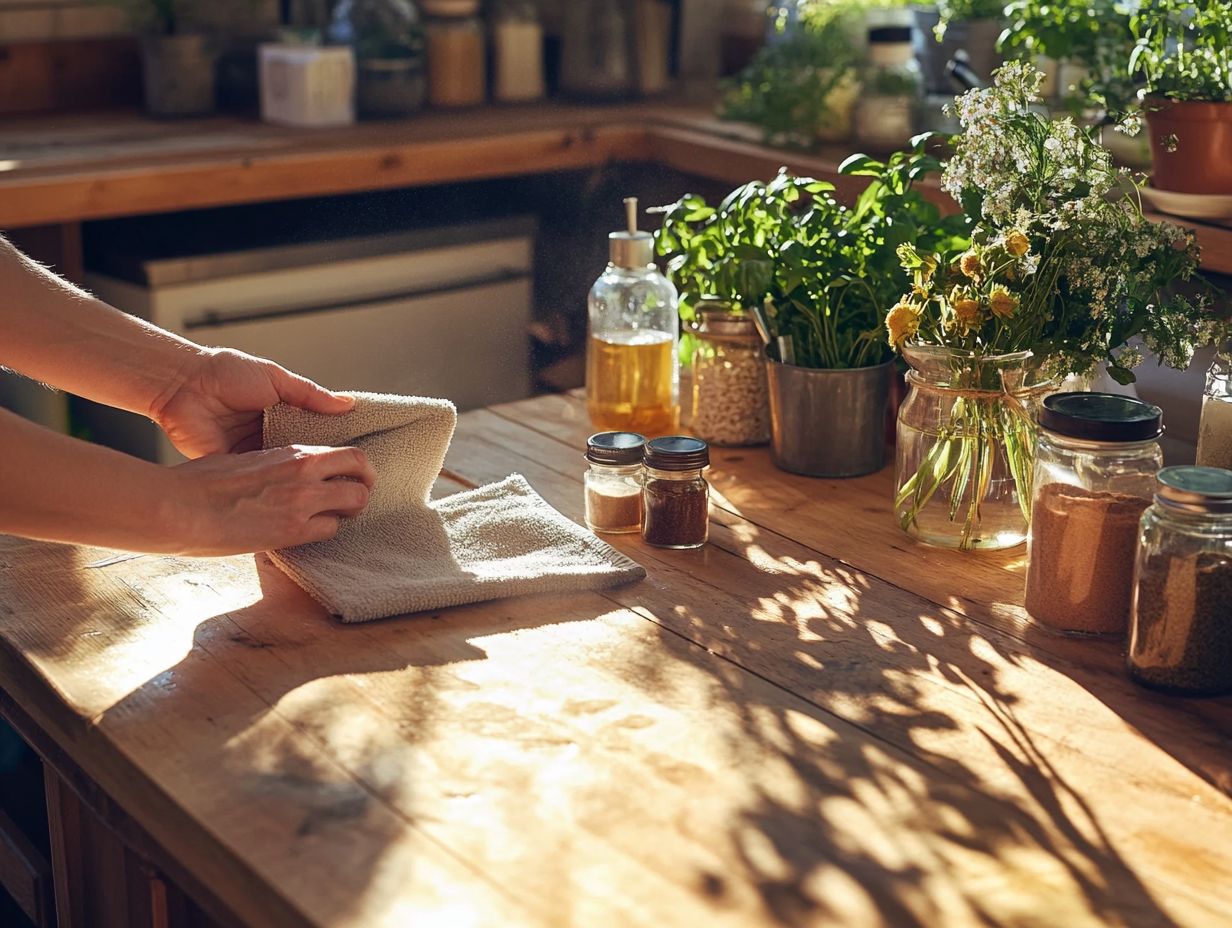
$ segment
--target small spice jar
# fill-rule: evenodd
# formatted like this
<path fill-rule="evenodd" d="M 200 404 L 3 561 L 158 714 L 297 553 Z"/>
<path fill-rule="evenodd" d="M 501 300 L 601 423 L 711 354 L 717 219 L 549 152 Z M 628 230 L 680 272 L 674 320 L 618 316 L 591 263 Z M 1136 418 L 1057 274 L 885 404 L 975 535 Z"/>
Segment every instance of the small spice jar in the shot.
<path fill-rule="evenodd" d="M 762 341 L 757 333 L 752 317 L 740 311 L 729 301 L 703 297 L 696 310 L 696 321 L 690 325 L 696 337 L 692 359 L 694 404 L 691 430 L 714 445 L 737 446 L 764 444 L 770 440 L 769 398 Z"/>
<path fill-rule="evenodd" d="M 1104 393 L 1074 392 L 1047 396 L 1040 412 L 1029 539 L 1025 606 L 1031 618 L 1050 630 L 1077 636 L 1124 635 L 1128 629 L 1133 583 L 1133 566 L 1140 520 L 1155 491 L 1155 476 L 1164 463 L 1158 439 L 1162 432 L 1162 410 L 1134 398 Z"/>
<path fill-rule="evenodd" d="M 1184 466 L 1166 468 L 1159 473 L 1154 503 L 1143 516 L 1135 572 L 1135 586 L 1127 665 L 1132 678 L 1145 685 L 1183 695 L 1218 695 L 1232 692 L 1232 471 L 1220 468 Z"/>
<path fill-rule="evenodd" d="M 708 539 L 708 507 L 709 487 L 701 472 L 709 465 L 709 447 L 704 440 L 684 436 L 670 436 L 650 440 L 645 447 L 644 458 L 642 538 L 649 544 L 663 548 L 686 549 L 701 547 Z"/>
<path fill-rule="evenodd" d="M 589 466 L 584 478 L 585 510 L 586 525 L 593 531 L 608 533 L 633 533 L 639 531 L 642 521 L 642 461 L 645 439 L 642 435 L 630 432 L 603 432 L 591 436 L 587 444 L 586 459 Z"/>

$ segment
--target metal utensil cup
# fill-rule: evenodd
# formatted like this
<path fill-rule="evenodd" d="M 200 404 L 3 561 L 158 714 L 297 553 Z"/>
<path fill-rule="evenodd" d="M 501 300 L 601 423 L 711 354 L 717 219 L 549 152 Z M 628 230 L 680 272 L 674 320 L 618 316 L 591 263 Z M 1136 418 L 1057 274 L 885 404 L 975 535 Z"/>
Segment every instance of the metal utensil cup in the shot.
<path fill-rule="evenodd" d="M 879 471 L 885 464 L 885 418 L 893 360 L 870 367 L 851 369 L 816 369 L 784 364 L 774 358 L 769 350 L 766 359 L 771 411 L 772 457 L 776 465 L 789 472 L 818 477 L 852 477 Z"/>

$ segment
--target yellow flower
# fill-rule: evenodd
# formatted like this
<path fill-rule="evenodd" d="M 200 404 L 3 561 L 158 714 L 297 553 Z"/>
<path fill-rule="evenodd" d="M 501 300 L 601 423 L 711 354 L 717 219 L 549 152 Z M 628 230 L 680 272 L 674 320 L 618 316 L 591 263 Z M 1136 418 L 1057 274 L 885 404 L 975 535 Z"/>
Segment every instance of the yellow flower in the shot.
<path fill-rule="evenodd" d="M 962 255 L 959 262 L 959 266 L 962 273 L 969 278 L 976 279 L 983 273 L 983 267 L 980 257 L 974 250 L 966 252 Z"/>
<path fill-rule="evenodd" d="M 934 273 L 938 265 L 936 257 L 929 255 L 922 257 L 922 266 L 920 270 L 923 279 L 926 281 L 930 279 Z"/>
<path fill-rule="evenodd" d="M 982 315 L 980 303 L 974 299 L 959 299 L 952 304 L 955 322 L 965 333 L 979 327 L 982 323 Z"/>
<path fill-rule="evenodd" d="M 886 319 L 886 327 L 890 342 L 897 348 L 901 347 L 904 341 L 914 336 L 919 331 L 921 310 L 919 306 L 906 302 L 898 302 L 888 313 Z"/>
<path fill-rule="evenodd" d="M 1007 319 L 1015 313 L 1019 304 L 1018 298 L 1002 287 L 995 287 L 989 297 L 990 312 L 999 319 Z"/>
<path fill-rule="evenodd" d="M 1030 246 L 1029 240 L 1025 234 L 1018 230 L 1012 230 L 1005 236 L 1005 247 L 1008 253 L 1015 257 L 1021 257 L 1029 252 Z"/>

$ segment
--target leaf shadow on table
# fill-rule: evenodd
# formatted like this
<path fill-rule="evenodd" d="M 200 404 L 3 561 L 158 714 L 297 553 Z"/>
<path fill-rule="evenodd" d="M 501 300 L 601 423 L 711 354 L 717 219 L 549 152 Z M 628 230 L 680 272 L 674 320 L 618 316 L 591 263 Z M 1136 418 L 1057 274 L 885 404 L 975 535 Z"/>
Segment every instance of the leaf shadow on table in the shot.
<path fill-rule="evenodd" d="M 238 608 L 228 608 L 195 625 L 191 649 L 177 665 L 163 669 L 102 713 L 98 723 L 130 750 L 160 736 L 166 739 L 165 752 L 141 752 L 152 773 L 178 783 L 187 797 L 203 764 L 220 772 L 189 813 L 201 823 L 225 818 L 231 838 L 249 831 L 236 817 L 250 810 L 253 843 L 239 848 L 265 881 L 300 894 L 292 899 L 317 923 L 330 924 L 368 916 L 387 902 L 412 897 L 430 911 L 436 894 L 456 891 L 458 879 L 473 880 L 475 897 L 502 892 L 420 829 L 417 790 L 436 789 L 430 755 L 419 747 L 435 736 L 442 709 L 440 688 L 456 693 L 474 687 L 459 676 L 459 667 L 488 659 L 481 639 L 490 634 L 514 634 L 545 625 L 594 619 L 594 603 L 575 605 L 568 596 L 514 599 L 503 611 L 468 607 L 349 626 L 332 620 L 263 555 L 237 581 L 247 588 L 259 582 L 261 596 Z M 170 564 L 162 590 L 181 583 Z M 220 589 L 213 591 L 225 605 L 228 591 Z M 230 867 L 251 882 L 243 867 Z"/>
<path fill-rule="evenodd" d="M 767 691 L 714 661 L 716 700 L 740 708 L 742 723 L 732 749 L 737 755 L 753 746 L 789 764 L 797 782 L 794 791 L 762 789 L 730 825 L 727 837 L 733 870 L 698 873 L 698 886 L 720 905 L 733 882 L 756 885 L 767 916 L 779 925 L 844 924 L 932 925 L 966 921 L 997 926 L 1032 924 L 1174 925 L 1104 830 L 1095 812 L 1050 759 L 1056 749 L 1020 718 L 1020 698 L 1001 682 L 1007 673 L 1023 669 L 1022 654 L 962 618 L 767 531 L 719 514 L 725 525 L 712 524 L 712 543 L 705 552 L 661 555 L 665 565 L 700 582 L 672 585 L 697 592 L 692 598 L 649 584 L 616 597 L 663 626 L 662 645 L 671 654 L 699 645 L 780 688 L 771 698 L 758 698 Z M 801 720 L 806 715 L 822 723 L 822 730 Z M 732 558 L 753 563 L 754 575 Z"/>

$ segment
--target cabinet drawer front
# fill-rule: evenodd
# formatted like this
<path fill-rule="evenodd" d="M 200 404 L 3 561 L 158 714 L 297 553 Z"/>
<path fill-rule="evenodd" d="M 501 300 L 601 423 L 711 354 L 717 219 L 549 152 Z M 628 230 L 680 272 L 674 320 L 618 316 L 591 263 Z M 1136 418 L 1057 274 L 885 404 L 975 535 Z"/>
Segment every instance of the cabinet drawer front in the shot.
<path fill-rule="evenodd" d="M 330 388 L 447 397 L 464 409 L 525 398 L 530 392 L 529 351 L 527 332 L 531 311 L 531 283 L 527 278 L 443 292 L 216 325 L 193 326 L 189 336 L 203 344 L 234 348 L 271 359 Z"/>

